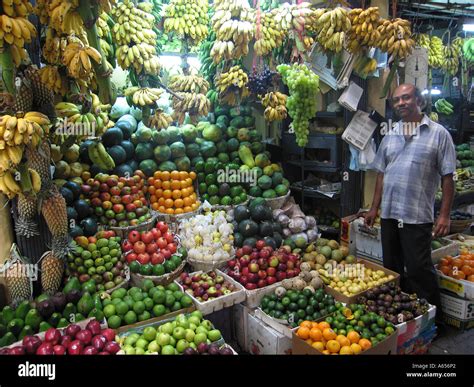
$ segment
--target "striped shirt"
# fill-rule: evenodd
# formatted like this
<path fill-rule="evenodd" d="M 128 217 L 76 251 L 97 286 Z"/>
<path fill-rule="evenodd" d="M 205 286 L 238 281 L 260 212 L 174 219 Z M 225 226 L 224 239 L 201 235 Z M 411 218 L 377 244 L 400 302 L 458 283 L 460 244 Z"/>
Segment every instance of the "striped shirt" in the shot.
<path fill-rule="evenodd" d="M 450 134 L 444 127 L 432 121 L 425 115 L 420 123 L 409 136 L 404 135 L 403 123 L 397 122 L 394 126 L 382 140 L 373 164 L 374 169 L 384 174 L 383 189 L 381 208 L 381 218 L 388 219 L 395 219 L 407 224 L 434 223 L 434 209 L 435 195 L 440 185 L 441 176 L 454 173 L 456 168 L 456 154 L 454 145 Z"/>

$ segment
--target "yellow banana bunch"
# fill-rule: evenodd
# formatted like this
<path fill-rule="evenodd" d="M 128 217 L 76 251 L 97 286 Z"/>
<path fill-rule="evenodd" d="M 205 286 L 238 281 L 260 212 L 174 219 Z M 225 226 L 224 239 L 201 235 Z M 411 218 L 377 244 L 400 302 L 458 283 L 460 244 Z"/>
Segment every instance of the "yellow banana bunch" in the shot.
<path fill-rule="evenodd" d="M 270 92 L 265 94 L 261 100 L 264 108 L 265 106 L 264 115 L 265 119 L 270 122 L 277 120 L 284 120 L 287 116 L 287 111 L 286 107 L 287 95 L 279 92 Z"/>
<path fill-rule="evenodd" d="M 429 53 L 429 65 L 433 68 L 441 68 L 445 59 L 444 54 L 444 46 L 442 41 L 439 37 L 435 36 L 432 36 L 430 40 Z"/>
<path fill-rule="evenodd" d="M 181 124 L 182 124 L 185 118 L 186 113 L 188 113 L 191 121 L 196 122 L 199 116 L 205 116 L 209 113 L 210 107 L 210 102 L 205 94 L 194 93 L 176 92 L 176 94 L 179 98 L 172 96 L 172 107 L 174 111 L 173 117 Z"/>
<path fill-rule="evenodd" d="M 42 82 L 50 89 L 56 94 L 65 95 L 68 90 L 68 82 L 67 78 L 65 74 L 61 74 L 59 70 L 59 66 L 55 65 L 46 65 L 39 70 L 40 77 Z"/>
<path fill-rule="evenodd" d="M 14 46 L 19 49 L 23 49 L 25 43 L 31 43 L 32 39 L 37 35 L 36 29 L 30 21 L 25 17 L 11 17 L 3 13 L 0 17 L 0 47 L 4 47 L 6 43 L 7 44 Z"/>
<path fill-rule="evenodd" d="M 326 9 L 318 18 L 315 27 L 317 34 L 316 39 L 323 48 L 330 51 L 339 52 L 343 49 L 346 37 L 351 28 L 351 22 L 348 10 L 342 7 L 338 7 L 333 9 Z"/>
<path fill-rule="evenodd" d="M 0 7 L 3 13 L 10 17 L 25 17 L 33 11 L 33 7 L 28 0 L 15 0 L 17 1 L 9 0 L 2 0 L 0 3 Z"/>
<path fill-rule="evenodd" d="M 192 1 L 186 0 L 171 0 L 165 10 L 165 15 L 164 28 L 167 33 L 173 32 L 180 36 L 190 40 L 193 45 L 197 45 L 207 37 L 209 32 L 208 27 L 209 20 L 208 13 L 209 3 L 208 5 L 208 0 L 196 0 Z"/>
<path fill-rule="evenodd" d="M 347 47 L 350 52 L 355 53 L 360 51 L 364 47 L 374 47 L 380 38 L 380 33 L 377 29 L 380 21 L 380 13 L 378 7 L 370 7 L 366 9 L 352 9 L 349 13 L 349 18 L 351 22 L 351 28 L 347 35 Z"/>
<path fill-rule="evenodd" d="M 307 2 L 301 2 L 303 3 L 295 4 L 283 3 L 280 7 L 274 8 L 271 12 L 278 28 L 287 34 L 291 30 L 301 33 L 306 29 L 310 30 L 310 29 L 314 28 L 316 22 L 319 16 L 311 9 L 311 3 Z"/>
<path fill-rule="evenodd" d="M 164 113 L 165 112 L 161 109 L 156 109 L 154 115 L 150 116 L 149 126 L 158 130 L 165 129 L 173 122 L 173 118 L 168 114 Z"/>
<path fill-rule="evenodd" d="M 102 11 L 108 13 L 112 10 L 113 6 L 116 4 L 116 0 L 99 0 L 99 4 Z"/>
<path fill-rule="evenodd" d="M 172 91 L 179 92 L 188 92 L 206 94 L 209 88 L 209 83 L 203 78 L 197 75 L 176 75 L 170 78 L 170 82 L 168 86 Z"/>
<path fill-rule="evenodd" d="M 411 37 L 412 34 L 409 21 L 400 18 L 390 20 L 386 19 L 381 19 L 380 23 L 377 29 L 380 35 L 379 39 L 376 46 L 385 52 L 401 59 L 405 58 L 411 53 L 414 46 L 415 46 L 415 42 Z"/>
<path fill-rule="evenodd" d="M 219 99 L 224 102 L 234 107 L 240 99 L 247 97 L 250 93 L 247 86 L 248 82 L 248 75 L 244 72 L 240 66 L 232 66 L 227 72 L 223 72 L 216 76 L 215 85 L 216 88 L 219 93 Z"/>
<path fill-rule="evenodd" d="M 69 75 L 77 79 L 88 80 L 92 75 L 92 64 L 91 59 L 96 63 L 100 64 L 102 60 L 100 53 L 93 47 L 85 45 L 81 42 L 71 42 L 66 46 L 63 57 L 63 64 L 67 66 Z"/>
<path fill-rule="evenodd" d="M 14 197 L 22 192 L 22 190 L 19 183 L 16 179 L 17 174 L 15 173 L 12 174 L 11 171 L 5 171 L 0 176 L 0 191 L 8 197 L 8 199 L 13 199 Z"/>
<path fill-rule="evenodd" d="M 42 54 L 44 58 L 49 64 L 53 65 L 57 65 L 61 64 L 61 59 L 63 55 L 68 42 L 67 37 L 60 37 L 55 30 L 51 28 L 47 28 L 46 32 L 46 36 L 45 43 L 42 49 Z"/>
<path fill-rule="evenodd" d="M 254 49 L 257 55 L 262 56 L 268 55 L 272 50 L 282 45 L 286 35 L 285 31 L 281 30 L 277 24 L 275 18 L 276 10 L 272 10 L 271 12 L 266 12 L 261 15 L 261 21 L 260 25 L 256 27 Z"/>
<path fill-rule="evenodd" d="M 22 63 L 22 62 L 27 60 L 29 57 L 28 53 L 25 48 L 20 48 L 14 45 L 13 44 L 10 48 L 14 65 L 18 68 Z"/>
<path fill-rule="evenodd" d="M 116 23 L 112 29 L 112 33 L 114 40 L 118 46 L 116 52 L 117 62 L 122 69 L 127 70 L 133 65 L 138 74 L 144 70 L 148 73 L 156 76 L 160 70 L 160 66 L 155 47 L 157 38 L 156 34 L 153 30 L 155 22 L 154 15 L 142 9 L 147 9 L 150 3 L 141 3 L 137 7 L 131 0 L 125 0 L 112 9 L 112 15 Z"/>
<path fill-rule="evenodd" d="M 6 171 L 19 164 L 23 156 L 23 151 L 24 145 L 31 144 L 36 147 L 41 139 L 49 133 L 49 128 L 50 122 L 47 116 L 38 112 L 29 112 L 25 114 L 20 113 L 15 116 L 3 115 L 0 119 L 0 172 Z"/>
<path fill-rule="evenodd" d="M 373 58 L 367 58 L 369 57 L 360 54 L 354 64 L 354 69 L 361 77 L 365 79 L 368 75 L 372 74 L 377 68 L 377 62 L 378 61 Z"/>
<path fill-rule="evenodd" d="M 155 105 L 156 102 L 160 97 L 163 92 L 161 89 L 155 88 L 150 88 L 146 87 L 144 88 L 134 87 L 130 87 L 124 91 L 124 96 L 132 96 L 132 100 L 135 105 L 143 107 L 144 106 Z"/>
<path fill-rule="evenodd" d="M 464 41 L 461 37 L 456 37 L 453 41 L 449 43 L 445 46 L 443 46 L 443 55 L 444 59 L 440 67 L 447 73 L 452 76 L 456 75 L 458 71 L 460 62 L 460 57 L 462 48 Z"/>
<path fill-rule="evenodd" d="M 429 117 L 432 121 L 437 122 L 439 121 L 438 113 L 436 112 L 431 112 L 429 115 Z"/>
<path fill-rule="evenodd" d="M 414 35 L 414 39 L 417 46 L 422 47 L 423 47 L 429 50 L 430 44 L 430 38 L 428 34 L 424 33 L 418 33 Z"/>
<path fill-rule="evenodd" d="M 228 60 L 235 59 L 237 60 L 248 54 L 249 50 L 248 46 L 254 35 L 254 13 L 247 0 L 243 0 L 238 4 L 224 2 L 220 2 L 216 5 L 215 12 L 212 18 L 213 29 L 216 33 L 216 40 L 211 50 L 211 56 L 213 59 L 214 63 L 218 63 L 223 59 Z"/>

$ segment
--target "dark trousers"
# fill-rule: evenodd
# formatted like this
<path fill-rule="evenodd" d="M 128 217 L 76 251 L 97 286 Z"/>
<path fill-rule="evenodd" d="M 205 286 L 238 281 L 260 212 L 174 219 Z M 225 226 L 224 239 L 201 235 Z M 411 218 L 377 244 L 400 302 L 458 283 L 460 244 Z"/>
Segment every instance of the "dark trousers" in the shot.
<path fill-rule="evenodd" d="M 381 219 L 381 234 L 383 254 L 383 263 L 385 267 L 400 274 L 402 290 L 409 293 L 415 292 L 420 298 L 425 298 L 431 304 L 435 305 L 438 311 L 441 311 L 440 296 L 436 272 L 431 259 L 431 250 L 432 228 L 433 224 L 405 224 L 393 219 Z"/>

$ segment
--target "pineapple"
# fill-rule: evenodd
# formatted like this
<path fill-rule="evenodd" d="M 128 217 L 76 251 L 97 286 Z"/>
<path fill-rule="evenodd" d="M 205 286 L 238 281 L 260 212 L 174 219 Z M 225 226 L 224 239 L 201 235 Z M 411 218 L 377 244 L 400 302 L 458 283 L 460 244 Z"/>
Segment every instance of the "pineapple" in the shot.
<path fill-rule="evenodd" d="M 68 251 L 68 226 L 67 209 L 65 200 L 58 190 L 56 186 L 52 184 L 49 194 L 49 196 L 42 201 L 42 213 L 45 220 L 52 235 L 52 249 L 53 255 L 60 258 L 64 258 Z"/>
<path fill-rule="evenodd" d="M 37 201 L 36 196 L 22 193 L 20 193 L 18 199 L 18 218 L 15 225 L 15 230 L 18 235 L 28 238 L 39 235 L 39 233 L 37 225 L 34 221 L 35 216 L 38 212 L 38 205 Z"/>
<path fill-rule="evenodd" d="M 30 146 L 26 147 L 25 153 L 27 158 L 27 163 L 28 167 L 37 171 L 40 176 L 41 180 L 41 193 L 47 193 L 51 190 L 52 182 L 50 168 L 51 152 L 49 144 L 47 141 L 42 141 L 39 146 L 38 149 L 34 149 Z"/>
<path fill-rule="evenodd" d="M 22 78 L 21 82 L 21 86 L 18 88 L 15 99 L 15 103 L 13 107 L 13 112 L 28 112 L 32 110 L 33 106 L 33 91 L 29 81 L 24 78 Z"/>
<path fill-rule="evenodd" d="M 61 284 L 64 271 L 64 260 L 56 257 L 50 250 L 41 260 L 41 283 L 43 292 L 49 295 L 56 293 L 58 291 Z"/>
<path fill-rule="evenodd" d="M 16 305 L 24 300 L 30 299 L 32 295 L 32 284 L 31 280 L 28 276 L 27 266 L 22 262 L 16 259 L 8 268 L 4 274 L 5 276 L 5 281 L 10 297 L 12 305 Z"/>
<path fill-rule="evenodd" d="M 25 71 L 25 75 L 30 82 L 32 87 L 34 98 L 33 102 L 34 102 L 35 107 L 39 109 L 39 111 L 43 111 L 46 106 L 54 105 L 54 96 L 53 91 L 46 86 L 41 80 L 38 69 L 34 66 L 29 66 Z"/>

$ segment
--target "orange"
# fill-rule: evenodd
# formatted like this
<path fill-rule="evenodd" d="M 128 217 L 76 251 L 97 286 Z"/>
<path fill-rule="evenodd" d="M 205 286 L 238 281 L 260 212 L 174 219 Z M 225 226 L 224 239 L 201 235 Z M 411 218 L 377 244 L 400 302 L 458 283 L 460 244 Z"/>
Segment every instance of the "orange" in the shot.
<path fill-rule="evenodd" d="M 304 340 L 306 340 L 309 338 L 310 330 L 308 327 L 304 326 L 303 326 L 299 328 L 297 332 L 298 337 L 299 337 Z"/>
<path fill-rule="evenodd" d="M 185 188 L 181 189 L 182 197 L 185 198 L 183 197 L 188 197 L 190 195 L 190 191 L 189 193 L 188 188 Z"/>
<path fill-rule="evenodd" d="M 193 203 L 191 206 L 192 210 L 194 211 L 198 209 L 199 207 L 199 203 Z"/>
<path fill-rule="evenodd" d="M 312 328 L 312 322 L 307 320 L 304 321 L 300 323 L 300 327 L 306 327 L 310 329 Z"/>
<path fill-rule="evenodd" d="M 337 336 L 335 332 L 330 328 L 327 328 L 323 330 L 323 336 L 326 340 L 330 341 L 331 340 L 335 340 Z"/>
<path fill-rule="evenodd" d="M 372 345 L 370 340 L 363 338 L 361 339 L 360 339 L 359 343 L 358 343 L 362 349 L 364 351 L 370 348 L 371 348 Z"/>
<path fill-rule="evenodd" d="M 176 208 L 174 211 L 175 214 L 180 214 L 184 213 L 182 208 Z"/>
<path fill-rule="evenodd" d="M 179 180 L 180 178 L 180 172 L 178 171 L 172 171 L 170 174 L 170 178 L 174 180 Z"/>
<path fill-rule="evenodd" d="M 451 260 L 450 260 L 446 257 L 440 259 L 439 264 L 441 266 L 447 266 L 449 265 Z"/>
<path fill-rule="evenodd" d="M 172 191 L 172 196 L 174 199 L 178 199 L 181 198 L 182 194 L 180 190 L 176 189 Z"/>
<path fill-rule="evenodd" d="M 350 347 L 352 350 L 354 354 L 358 354 L 362 352 L 362 348 L 361 345 L 360 345 L 356 343 L 352 343 L 350 346 Z"/>
<path fill-rule="evenodd" d="M 151 206 L 153 210 L 158 211 L 159 207 L 159 204 L 156 202 L 151 204 L 153 205 Z"/>
<path fill-rule="evenodd" d="M 192 207 L 190 206 L 185 206 L 183 209 L 183 210 L 185 213 L 192 212 Z"/>
<path fill-rule="evenodd" d="M 330 352 L 328 350 L 324 350 L 321 352 L 325 355 L 330 355 Z"/>
<path fill-rule="evenodd" d="M 154 178 L 156 179 L 160 179 L 161 177 L 161 172 L 159 171 L 155 171 L 153 175 Z"/>
<path fill-rule="evenodd" d="M 467 277 L 471 275 L 472 274 L 474 274 L 474 268 L 473 270 L 470 266 L 466 265 L 463 265 L 461 269 L 461 270 L 465 275 Z"/>
<path fill-rule="evenodd" d="M 467 277 L 467 281 L 474 282 L 474 274 L 471 275 Z"/>
<path fill-rule="evenodd" d="M 309 338 L 310 339 L 305 340 L 305 341 L 308 345 L 312 345 L 313 341 L 313 340 Z"/>
<path fill-rule="evenodd" d="M 360 337 L 359 333 L 355 331 L 352 331 L 347 334 L 347 338 L 349 339 L 351 343 L 358 343 L 360 341 Z"/>
<path fill-rule="evenodd" d="M 177 198 L 179 199 L 175 199 L 174 204 L 175 207 L 178 208 L 182 208 L 184 205 L 183 199 Z"/>
<path fill-rule="evenodd" d="M 161 206 L 164 206 L 165 200 L 165 198 L 164 197 L 160 197 L 158 200 L 158 204 Z"/>
<path fill-rule="evenodd" d="M 172 197 L 172 191 L 171 191 L 167 189 L 163 191 L 163 197 L 166 199 L 168 199 Z"/>
<path fill-rule="evenodd" d="M 159 212 L 165 213 L 166 212 L 166 208 L 164 206 L 160 206 L 158 209 Z"/>
<path fill-rule="evenodd" d="M 453 259 L 452 264 L 453 267 L 457 267 L 459 269 L 463 266 L 464 262 L 464 260 L 460 258 L 455 258 L 457 259 Z"/>
<path fill-rule="evenodd" d="M 316 327 L 312 327 L 310 331 L 310 337 L 315 341 L 319 341 L 323 338 L 322 333 L 320 329 Z"/>
<path fill-rule="evenodd" d="M 180 170 L 179 175 L 180 180 L 186 180 L 184 179 L 188 178 L 188 172 L 186 171 L 181 171 Z"/>
<path fill-rule="evenodd" d="M 342 346 L 339 352 L 340 355 L 352 355 L 354 354 L 353 351 L 350 346 Z"/>
<path fill-rule="evenodd" d="M 438 268 L 444 275 L 449 276 L 451 272 L 451 267 L 449 266 L 441 266 Z"/>
<path fill-rule="evenodd" d="M 194 190 L 190 192 L 193 192 L 189 195 L 193 201 L 197 201 L 197 196 L 195 192 L 194 191 Z"/>
<path fill-rule="evenodd" d="M 326 345 L 327 350 L 332 353 L 338 353 L 341 347 L 338 341 L 334 340 L 329 340 Z"/>
<path fill-rule="evenodd" d="M 166 199 L 165 202 L 165 206 L 166 208 L 170 208 L 173 207 L 174 203 L 173 199 Z"/>
<path fill-rule="evenodd" d="M 191 198 L 187 197 L 186 197 L 182 200 L 184 201 L 184 205 L 185 207 L 189 206 L 189 207 L 191 206 L 193 202 Z"/>
<path fill-rule="evenodd" d="M 162 183 L 162 187 L 160 188 L 164 188 L 162 189 L 167 190 L 171 188 L 171 182 L 169 181 L 163 181 Z"/>
<path fill-rule="evenodd" d="M 152 185 L 148 187 L 148 192 L 151 194 L 149 195 L 154 195 L 156 191 L 156 188 Z"/>
<path fill-rule="evenodd" d="M 321 331 L 324 331 L 324 329 L 329 328 L 330 328 L 330 324 L 325 321 L 321 321 L 323 322 L 319 322 L 318 326 Z"/>
<path fill-rule="evenodd" d="M 149 177 L 147 180 L 148 185 L 153 185 L 154 181 L 153 177 Z"/>
<path fill-rule="evenodd" d="M 340 343 L 341 347 L 348 346 L 352 345 L 351 344 L 350 340 L 345 336 L 341 335 L 338 335 L 336 338 L 336 340 Z"/>
<path fill-rule="evenodd" d="M 150 202 L 153 203 L 157 202 L 157 197 L 154 195 L 153 194 L 150 198 Z"/>
<path fill-rule="evenodd" d="M 323 352 L 325 348 L 323 343 L 320 341 L 315 341 L 314 343 L 313 341 L 312 347 L 316 349 L 321 352 Z"/>
<path fill-rule="evenodd" d="M 183 189 L 188 187 L 188 184 L 186 180 L 182 180 L 184 181 L 180 181 L 180 188 Z"/>
<path fill-rule="evenodd" d="M 465 279 L 466 277 L 465 273 L 463 271 L 459 270 L 457 272 L 453 270 L 453 274 L 452 277 L 456 279 L 461 280 Z"/>
<path fill-rule="evenodd" d="M 168 181 L 170 178 L 170 172 L 168 171 L 162 171 L 161 174 L 161 179 L 164 181 Z"/>
<path fill-rule="evenodd" d="M 172 208 L 167 208 L 165 211 L 165 213 L 170 214 L 174 214 L 174 209 Z"/>
<path fill-rule="evenodd" d="M 195 180 L 197 176 L 195 172 L 194 171 L 190 171 L 192 172 L 189 172 L 189 177 L 193 180 Z"/>
<path fill-rule="evenodd" d="M 163 189 L 159 188 L 160 189 L 156 189 L 155 194 L 157 197 L 162 197 L 163 195 Z"/>
<path fill-rule="evenodd" d="M 187 183 L 190 188 L 193 184 L 193 180 L 192 179 L 188 177 L 188 178 L 185 179 L 185 183 L 186 181 Z"/>
<path fill-rule="evenodd" d="M 171 189 L 176 190 L 181 189 L 181 181 L 179 180 L 172 180 L 171 183 Z"/>

